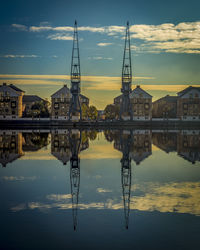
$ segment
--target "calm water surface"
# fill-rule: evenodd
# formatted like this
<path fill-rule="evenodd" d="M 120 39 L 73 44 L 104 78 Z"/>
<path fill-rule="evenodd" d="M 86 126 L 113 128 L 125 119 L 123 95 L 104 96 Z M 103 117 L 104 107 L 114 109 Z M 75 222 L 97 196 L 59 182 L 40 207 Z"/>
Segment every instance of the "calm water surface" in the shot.
<path fill-rule="evenodd" d="M 167 131 L 151 130 L 110 130 L 104 131 L 54 130 L 50 131 L 14 130 L 0 130 L 0 194 L 1 201 L 0 212 L 1 224 L 0 249 L 191 249 L 200 249 L 199 237 L 200 233 L 200 131 L 196 130 Z"/>

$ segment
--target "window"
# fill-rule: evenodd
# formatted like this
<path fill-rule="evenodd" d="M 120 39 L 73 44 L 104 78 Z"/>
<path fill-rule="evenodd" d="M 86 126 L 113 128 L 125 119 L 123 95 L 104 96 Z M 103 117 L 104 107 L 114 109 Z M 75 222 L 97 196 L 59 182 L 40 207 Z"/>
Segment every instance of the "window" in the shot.
<path fill-rule="evenodd" d="M 59 109 L 59 103 L 54 102 L 56 103 L 54 103 L 54 108 L 57 109 Z"/>
<path fill-rule="evenodd" d="M 147 103 L 143 106 L 145 106 L 145 109 L 149 109 L 149 104 Z"/>
<path fill-rule="evenodd" d="M 62 92 L 61 97 L 61 102 L 64 102 L 64 94 Z"/>
<path fill-rule="evenodd" d="M 198 98 L 199 97 L 198 93 L 195 93 L 195 98 Z"/>
<path fill-rule="evenodd" d="M 12 111 L 12 115 L 15 115 L 15 111 Z"/>
<path fill-rule="evenodd" d="M 189 95 L 189 98 L 192 98 L 193 96 L 193 94 L 191 92 Z"/>
<path fill-rule="evenodd" d="M 188 105 L 187 104 L 183 104 L 183 108 L 186 109 L 188 109 Z"/>
<path fill-rule="evenodd" d="M 16 101 L 12 101 L 11 104 L 11 108 L 16 108 Z"/>
<path fill-rule="evenodd" d="M 134 103 L 137 103 L 137 99 L 135 97 L 133 100 Z"/>

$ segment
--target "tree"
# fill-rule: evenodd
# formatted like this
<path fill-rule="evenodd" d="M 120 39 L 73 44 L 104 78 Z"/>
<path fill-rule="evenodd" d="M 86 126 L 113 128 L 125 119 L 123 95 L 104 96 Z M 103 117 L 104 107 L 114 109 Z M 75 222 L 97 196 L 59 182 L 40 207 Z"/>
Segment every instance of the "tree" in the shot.
<path fill-rule="evenodd" d="M 87 120 L 88 118 L 89 112 L 89 108 L 84 102 L 81 106 L 82 112 L 82 118 L 83 120 Z"/>
<path fill-rule="evenodd" d="M 88 117 L 92 120 L 96 120 L 98 116 L 98 112 L 95 106 L 90 106 L 89 108 Z"/>
<path fill-rule="evenodd" d="M 104 111 L 105 115 L 105 118 L 108 119 L 115 119 L 119 117 L 119 106 L 112 104 L 108 104 L 110 105 L 107 105 Z"/>
<path fill-rule="evenodd" d="M 36 102 L 32 105 L 31 110 L 31 112 L 30 112 L 32 116 L 37 117 L 49 117 L 49 115 L 48 102 L 41 101 L 37 101 L 39 102 Z"/>

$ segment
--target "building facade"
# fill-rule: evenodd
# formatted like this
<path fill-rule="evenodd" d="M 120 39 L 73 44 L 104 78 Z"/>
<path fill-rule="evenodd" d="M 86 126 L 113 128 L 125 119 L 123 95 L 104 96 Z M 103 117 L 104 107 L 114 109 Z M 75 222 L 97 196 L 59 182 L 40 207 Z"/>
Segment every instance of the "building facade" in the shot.
<path fill-rule="evenodd" d="M 2 84 L 4 85 L 0 85 L 0 119 L 14 119 L 22 117 L 22 100 L 24 93 L 25 92 L 21 90 L 12 84 L 8 85 L 5 83 Z"/>
<path fill-rule="evenodd" d="M 129 96 L 132 110 L 132 114 L 133 120 L 151 120 L 152 118 L 152 96 L 145 91 L 138 85 L 137 86 L 134 90 L 133 89 Z"/>
<path fill-rule="evenodd" d="M 168 95 L 159 99 L 154 102 L 153 101 L 152 108 L 152 117 L 155 118 L 162 118 L 166 119 L 171 118 L 177 118 L 177 101 L 178 97 L 176 96 L 170 96 Z"/>
<path fill-rule="evenodd" d="M 69 119 L 69 113 L 71 94 L 69 89 L 66 84 L 63 87 L 56 92 L 51 96 L 51 118 L 53 119 L 57 119 L 64 120 Z"/>
<path fill-rule="evenodd" d="M 194 87 L 190 86 L 182 91 L 177 93 L 178 94 L 177 107 L 177 117 L 181 120 L 200 120 L 200 87 Z"/>
<path fill-rule="evenodd" d="M 48 112 L 48 101 L 47 101 L 36 95 L 24 95 L 23 98 L 23 116 L 28 117 L 39 116 L 41 114 L 41 110 L 38 108 L 33 107 L 40 103 L 44 104 L 43 105 L 46 109 Z"/>
<path fill-rule="evenodd" d="M 54 93 L 51 97 L 51 118 L 54 119 L 67 120 L 69 119 L 69 115 L 70 103 L 72 95 L 71 96 L 70 89 L 66 86 L 68 85 L 64 85 L 61 89 Z M 81 105 L 84 104 L 88 106 L 89 106 L 89 98 L 81 94 L 79 96 Z"/>

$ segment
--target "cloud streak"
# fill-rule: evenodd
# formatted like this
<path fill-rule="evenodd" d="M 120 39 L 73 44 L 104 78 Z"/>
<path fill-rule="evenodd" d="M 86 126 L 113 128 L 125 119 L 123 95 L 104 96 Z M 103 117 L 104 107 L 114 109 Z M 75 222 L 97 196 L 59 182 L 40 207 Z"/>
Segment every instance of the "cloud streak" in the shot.
<path fill-rule="evenodd" d="M 21 55 L 7 54 L 9 55 L 4 55 L 0 56 L 0 57 L 5 58 L 37 58 L 40 56 L 36 55 Z"/>

